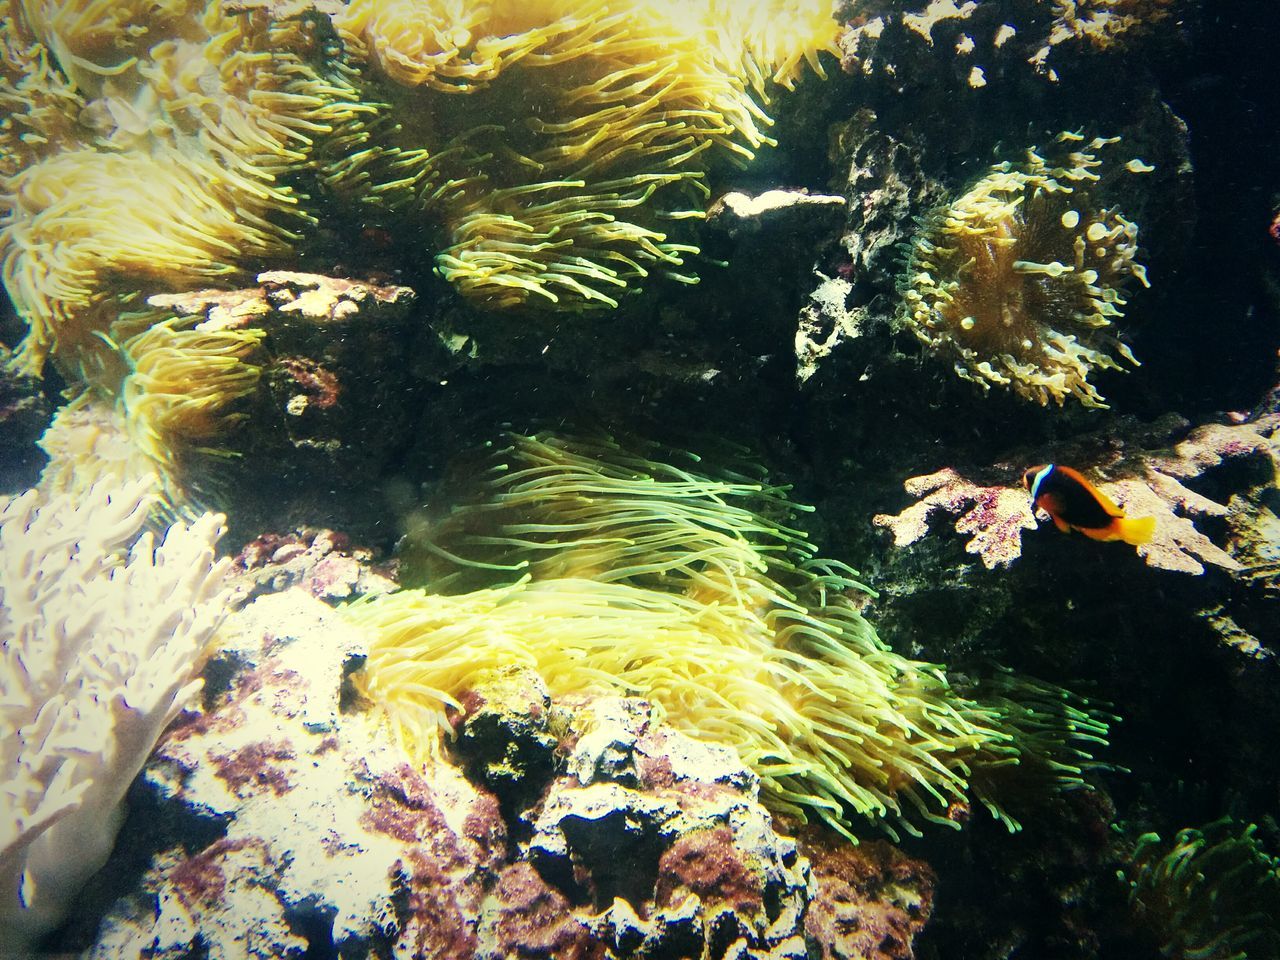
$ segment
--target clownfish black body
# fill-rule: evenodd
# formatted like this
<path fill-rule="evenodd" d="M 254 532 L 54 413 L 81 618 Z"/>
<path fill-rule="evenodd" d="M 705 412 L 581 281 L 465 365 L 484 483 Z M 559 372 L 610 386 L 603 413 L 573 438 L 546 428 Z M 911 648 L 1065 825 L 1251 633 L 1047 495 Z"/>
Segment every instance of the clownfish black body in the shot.
<path fill-rule="evenodd" d="M 1102 541 L 1121 540 L 1133 545 L 1148 543 L 1154 534 L 1155 517 L 1128 518 L 1122 509 L 1074 469 L 1056 464 L 1035 466 L 1024 473 L 1023 482 L 1031 494 L 1033 507 L 1047 512 L 1057 527 L 1064 532 L 1076 530 L 1093 539 Z"/>

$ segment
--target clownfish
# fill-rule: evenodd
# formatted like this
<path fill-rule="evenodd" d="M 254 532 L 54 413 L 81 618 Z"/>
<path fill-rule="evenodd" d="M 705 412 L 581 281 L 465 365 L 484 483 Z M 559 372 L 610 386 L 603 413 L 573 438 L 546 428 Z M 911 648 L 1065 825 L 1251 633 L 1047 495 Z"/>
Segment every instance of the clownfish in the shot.
<path fill-rule="evenodd" d="M 1135 546 L 1151 541 L 1155 526 L 1155 517 L 1128 518 L 1121 508 L 1074 469 L 1055 464 L 1031 467 L 1024 473 L 1023 482 L 1031 494 L 1033 508 L 1043 509 L 1062 532 L 1077 530 L 1086 536 L 1099 541 L 1122 540 Z"/>

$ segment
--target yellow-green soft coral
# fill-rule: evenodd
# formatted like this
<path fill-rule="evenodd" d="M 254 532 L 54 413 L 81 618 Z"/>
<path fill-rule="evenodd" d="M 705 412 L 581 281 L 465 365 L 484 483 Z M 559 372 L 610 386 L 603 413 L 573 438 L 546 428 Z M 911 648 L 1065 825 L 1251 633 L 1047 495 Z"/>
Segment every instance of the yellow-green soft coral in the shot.
<path fill-rule="evenodd" d="M 493 457 L 478 494 L 436 521 L 424 520 L 410 531 L 405 574 L 426 586 L 354 604 L 347 612 L 372 636 L 367 663 L 357 681 L 411 749 L 435 751 L 462 694 L 491 672 L 518 663 L 540 671 L 553 695 L 591 691 L 646 696 L 680 730 L 734 747 L 760 776 L 772 808 L 802 817 L 814 814 L 845 832 L 856 815 L 912 829 L 914 819 L 953 824 L 946 813 L 967 803 L 970 774 L 1007 764 L 1054 765 L 1059 782 L 1075 782 L 1086 759 L 1079 742 L 1105 734 L 1105 723 L 1062 699 L 1061 691 L 1036 688 L 1034 704 L 1013 708 L 1009 699 L 981 703 L 954 690 L 940 667 L 900 657 L 883 645 L 858 611 L 866 592 L 841 565 L 817 559 L 805 535 L 787 525 L 794 510 L 780 489 L 739 476 L 721 480 L 625 451 L 611 442 L 519 436 Z M 976 795 L 1012 827 L 1016 825 L 981 784 Z"/>
<path fill-rule="evenodd" d="M 1088 376 L 1094 369 L 1121 369 L 1117 357 L 1138 364 L 1128 347 L 1111 328 L 1123 315 L 1127 289 L 1134 279 L 1147 286 L 1146 269 L 1137 261 L 1138 227 L 1114 207 L 1104 206 L 1099 185 L 1120 175 L 1140 175 L 1153 169 L 1136 157 L 1123 164 L 1101 155 L 1119 141 L 1100 137 L 1086 143 L 1080 134 L 1064 133 L 1046 156 L 1029 149 L 1024 164 L 999 163 L 959 198 L 929 214 L 910 244 L 901 286 L 903 301 L 899 321 L 932 351 L 952 363 L 958 375 L 988 390 L 995 384 L 1041 404 L 1074 398 L 1089 408 L 1106 406 Z"/>
<path fill-rule="evenodd" d="M 263 331 L 254 328 L 224 327 L 201 322 L 199 317 L 177 316 L 155 309 L 125 310 L 126 302 L 113 298 L 104 323 L 106 329 L 91 337 L 77 353 L 75 370 L 83 382 L 69 408 L 73 410 L 96 410 L 112 420 L 121 440 L 131 449 L 127 459 L 136 461 L 157 477 L 160 506 L 176 516 L 190 516 L 195 506 L 187 469 L 194 454 L 230 455 L 220 447 L 232 426 L 246 415 L 241 402 L 257 389 Z M 87 445 L 82 451 L 68 450 L 62 458 L 91 474 L 100 455 Z"/>
<path fill-rule="evenodd" d="M 249 361 L 261 342 L 261 330 L 202 330 L 186 320 L 171 318 L 149 326 L 121 345 L 130 367 L 119 388 L 118 405 L 136 446 L 158 465 L 171 490 L 181 489 L 175 481 L 181 456 L 223 436 L 229 425 L 244 416 L 233 409 L 235 402 L 251 394 L 257 385 L 261 368 Z"/>
<path fill-rule="evenodd" d="M 565 307 L 614 306 L 620 289 L 656 270 L 690 283 L 694 278 L 679 269 L 693 247 L 672 233 L 680 219 L 700 216 L 709 152 L 747 158 L 770 140 L 765 105 L 770 83 L 792 87 L 806 61 L 820 72 L 819 52 L 836 53 L 837 26 L 826 0 L 644 0 L 535 0 L 463 3 L 434 0 L 353 0 L 334 21 L 355 62 L 368 61 L 380 82 L 366 98 L 386 98 L 384 116 L 342 128 L 326 174 L 334 190 L 416 214 L 423 211 L 446 229 L 437 269 L 471 299 L 497 307 L 528 302 Z"/>

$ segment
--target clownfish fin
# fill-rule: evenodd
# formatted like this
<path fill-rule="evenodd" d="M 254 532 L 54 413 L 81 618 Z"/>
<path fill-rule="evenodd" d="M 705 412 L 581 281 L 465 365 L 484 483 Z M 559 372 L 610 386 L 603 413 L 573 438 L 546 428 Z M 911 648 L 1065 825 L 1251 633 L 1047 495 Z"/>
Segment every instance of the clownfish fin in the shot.
<path fill-rule="evenodd" d="M 1118 518 L 1115 525 L 1118 529 L 1119 538 L 1129 544 L 1137 546 L 1150 542 L 1154 534 L 1156 522 L 1155 516 L 1147 516 L 1135 518 Z"/>
<path fill-rule="evenodd" d="M 1121 524 L 1124 518 L 1118 518 L 1103 527 L 1092 528 L 1082 527 L 1075 528 L 1086 537 L 1098 541 L 1104 542 L 1123 539 Z"/>
<path fill-rule="evenodd" d="M 1123 509 L 1119 506 L 1108 496 L 1096 487 L 1090 487 L 1090 491 L 1107 514 L 1115 518 L 1123 520 L 1125 516 Z"/>
<path fill-rule="evenodd" d="M 1061 532 L 1066 533 L 1070 532 L 1072 528 L 1067 522 L 1062 519 L 1055 513 L 1050 512 L 1050 516 L 1054 524 Z"/>
<path fill-rule="evenodd" d="M 1124 511 L 1105 493 L 1078 471 L 1070 467 L 1059 465 L 1055 465 L 1053 469 L 1075 482 L 1095 500 L 1108 516 L 1120 518 L 1124 517 Z"/>

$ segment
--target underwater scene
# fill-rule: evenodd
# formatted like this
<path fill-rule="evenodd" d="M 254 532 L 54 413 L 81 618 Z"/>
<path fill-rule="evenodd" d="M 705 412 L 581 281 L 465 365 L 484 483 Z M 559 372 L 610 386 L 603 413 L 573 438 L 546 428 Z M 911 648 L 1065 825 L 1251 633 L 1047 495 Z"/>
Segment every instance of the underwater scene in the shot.
<path fill-rule="evenodd" d="M 1280 6 L 1256 0 L 0 0 L 0 959 L 205 960 L 1279 960 L 1280 916 Z"/>

